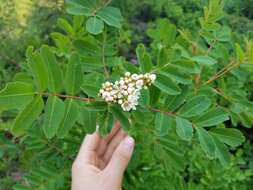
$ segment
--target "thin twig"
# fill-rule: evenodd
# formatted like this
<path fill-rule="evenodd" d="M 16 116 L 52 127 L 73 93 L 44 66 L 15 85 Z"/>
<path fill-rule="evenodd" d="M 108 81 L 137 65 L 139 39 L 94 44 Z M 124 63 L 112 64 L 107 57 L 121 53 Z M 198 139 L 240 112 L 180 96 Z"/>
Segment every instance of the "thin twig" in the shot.
<path fill-rule="evenodd" d="M 55 93 L 36 93 L 40 95 L 49 97 L 50 96 L 55 96 L 67 99 L 72 99 L 81 101 L 86 102 L 90 102 L 88 103 L 94 102 L 98 101 L 97 100 L 89 98 L 79 97 L 78 96 L 66 95 Z"/>
<path fill-rule="evenodd" d="M 237 63 L 233 61 L 232 62 L 218 72 L 208 80 L 206 82 L 205 81 L 203 85 L 205 85 L 209 84 L 214 81 L 220 78 L 225 75 L 225 74 L 229 72 L 233 69 L 240 65 L 240 64 Z"/>
<path fill-rule="evenodd" d="M 227 101 L 231 102 L 232 97 L 227 96 L 221 89 L 217 88 L 215 88 L 217 89 L 213 88 L 213 91 L 217 94 L 221 96 L 227 100 Z"/>

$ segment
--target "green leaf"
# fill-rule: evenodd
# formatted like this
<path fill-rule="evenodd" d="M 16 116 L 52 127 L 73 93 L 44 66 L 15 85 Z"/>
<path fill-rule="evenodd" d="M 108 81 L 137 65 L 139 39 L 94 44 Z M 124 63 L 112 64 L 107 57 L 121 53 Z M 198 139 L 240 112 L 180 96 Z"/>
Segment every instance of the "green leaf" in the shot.
<path fill-rule="evenodd" d="M 189 73 L 193 73 L 194 74 L 199 73 L 198 65 L 193 61 L 191 60 L 186 59 L 182 59 L 174 63 L 174 66 L 180 69 L 181 71 Z"/>
<path fill-rule="evenodd" d="M 171 116 L 166 115 L 161 113 L 157 113 L 155 119 L 155 126 L 156 132 L 158 136 L 164 136 L 168 134 L 168 132 L 169 128 L 170 128 L 174 125 L 174 121 L 175 121 L 173 117 Z"/>
<path fill-rule="evenodd" d="M 139 72 L 139 68 L 135 65 L 131 63 L 125 62 L 124 61 L 123 65 L 127 72 L 128 71 L 131 73 L 138 73 Z"/>
<path fill-rule="evenodd" d="M 160 67 L 161 67 L 169 63 L 169 58 L 168 51 L 170 50 L 163 48 L 159 50 L 159 52 L 157 62 L 157 66 Z"/>
<path fill-rule="evenodd" d="M 75 47 L 79 54 L 81 54 L 83 56 L 93 56 L 91 57 L 87 57 L 90 59 L 95 59 L 95 61 L 100 60 L 102 60 L 101 57 L 96 57 L 98 56 L 102 56 L 102 50 L 100 46 L 95 42 L 87 40 L 77 40 L 73 42 L 74 47 Z M 90 60 L 86 61 L 87 62 L 91 62 Z M 99 65 L 103 66 L 102 64 Z"/>
<path fill-rule="evenodd" d="M 12 83 L 7 83 L 6 87 L 2 90 L 0 92 L 0 104 L 1 110 L 17 109 L 21 109 L 25 106 L 30 102 L 32 101 L 33 96 L 35 93 L 33 90 L 33 89 L 32 85 L 26 83 L 20 82 L 10 82 Z"/>
<path fill-rule="evenodd" d="M 101 87 L 101 85 L 104 81 L 105 80 L 103 75 L 99 73 L 93 72 L 89 74 L 86 74 L 84 77 L 84 81 L 81 87 L 82 91 L 88 95 L 89 97 L 93 97 L 97 98 L 97 96 Z"/>
<path fill-rule="evenodd" d="M 43 129 L 46 136 L 49 139 L 55 136 L 59 127 L 64 116 L 65 110 L 65 105 L 63 101 L 57 97 L 56 96 L 52 96 L 48 98 L 45 110 L 44 122 Z"/>
<path fill-rule="evenodd" d="M 92 111 L 99 111 L 103 112 L 101 111 L 106 111 L 108 107 L 108 104 L 106 102 L 102 102 L 102 101 L 100 102 L 92 102 L 85 105 L 87 110 Z"/>
<path fill-rule="evenodd" d="M 211 129 L 211 133 L 215 136 L 217 137 L 217 139 L 226 144 L 233 147 L 236 147 L 240 145 L 245 141 L 245 137 L 243 135 L 239 130 L 231 128 L 213 128 L 215 129 Z"/>
<path fill-rule="evenodd" d="M 177 95 L 181 93 L 181 89 L 169 78 L 168 77 L 163 75 L 157 74 L 157 78 L 154 84 L 154 85 L 162 91 L 170 95 Z"/>
<path fill-rule="evenodd" d="M 107 111 L 107 112 L 104 113 L 103 117 L 100 118 L 99 123 L 99 131 L 102 136 L 105 137 L 109 134 L 114 125 L 114 119 L 112 114 L 111 113 Z"/>
<path fill-rule="evenodd" d="M 69 132 L 74 125 L 78 118 L 79 114 L 79 109 L 77 103 L 72 99 L 68 99 L 64 101 L 65 105 L 65 111 L 63 119 L 60 126 L 58 130 L 57 136 L 61 138 L 65 137 Z"/>
<path fill-rule="evenodd" d="M 117 120 L 119 120 L 122 125 L 122 126 L 124 129 L 128 129 L 130 128 L 130 124 L 128 118 L 121 108 L 117 106 L 112 106 L 111 108 L 110 106 L 110 111 Z"/>
<path fill-rule="evenodd" d="M 70 38 L 69 37 L 58 32 L 53 32 L 49 35 L 51 35 L 51 37 L 55 43 L 58 49 L 57 53 L 59 53 L 59 55 L 69 57 L 69 52 L 71 51 L 72 47 L 72 43 Z"/>
<path fill-rule="evenodd" d="M 150 95 L 149 90 L 143 90 L 142 89 L 141 94 L 139 101 L 139 105 L 143 106 L 144 107 L 149 105 L 150 103 Z"/>
<path fill-rule="evenodd" d="M 29 54 L 28 60 L 28 64 L 30 69 L 31 70 L 36 82 L 36 85 L 39 91 L 42 92 L 47 89 L 48 85 L 49 76 L 47 67 L 44 61 L 43 60 L 41 55 L 37 53 L 31 53 L 33 54 Z"/>
<path fill-rule="evenodd" d="M 209 133 L 209 132 L 204 129 L 205 128 L 199 127 L 194 128 L 196 129 L 198 136 L 198 137 L 200 144 L 201 147 L 206 154 L 212 158 L 213 157 L 215 157 L 215 151 L 216 149 L 213 138 L 212 137 Z"/>
<path fill-rule="evenodd" d="M 215 152 L 216 156 L 224 167 L 228 167 L 230 163 L 230 154 L 227 147 L 226 146 L 226 145 L 219 141 L 216 137 L 212 135 L 213 137 L 214 142 L 216 146 L 216 150 Z"/>
<path fill-rule="evenodd" d="M 84 109 L 83 107 L 81 116 L 83 120 L 83 126 L 84 130 L 88 133 L 92 133 L 94 132 L 96 128 L 96 124 L 97 112 L 93 111 L 90 111 L 85 108 Z"/>
<path fill-rule="evenodd" d="M 74 35 L 75 31 L 74 33 L 74 30 L 68 21 L 62 18 L 59 18 L 57 21 L 58 26 L 62 29 L 67 33 L 73 35 Z"/>
<path fill-rule="evenodd" d="M 196 56 L 192 58 L 192 60 L 200 64 L 210 66 L 208 65 L 213 65 L 217 63 L 217 60 L 214 59 L 208 56 Z"/>
<path fill-rule="evenodd" d="M 123 18 L 119 9 L 118 8 L 107 6 L 109 7 L 106 7 L 102 9 L 97 12 L 97 16 L 103 20 L 103 21 L 109 25 L 114 27 L 119 28 L 121 27 L 121 22 L 123 19 Z"/>
<path fill-rule="evenodd" d="M 191 76 L 185 72 L 182 72 L 181 69 L 178 68 L 171 64 L 170 64 L 165 67 L 167 68 L 162 69 L 159 73 L 166 76 L 179 83 L 186 84 L 190 84 L 192 80 L 191 81 Z"/>
<path fill-rule="evenodd" d="M 191 122 L 185 119 L 178 117 L 176 117 L 176 131 L 179 137 L 180 137 L 184 140 L 188 141 L 192 139 L 193 135 L 193 128 Z"/>
<path fill-rule="evenodd" d="M 240 45 L 236 43 L 235 45 L 236 55 L 239 62 L 242 63 L 244 62 L 245 56 L 244 52 Z"/>
<path fill-rule="evenodd" d="M 13 79 L 13 82 L 21 82 L 31 84 L 33 83 L 33 79 L 31 75 L 27 72 L 20 72 L 16 73 Z"/>
<path fill-rule="evenodd" d="M 208 98 L 204 96 L 197 96 L 191 99 L 183 106 L 182 107 L 179 111 L 179 115 L 183 117 L 191 117 L 196 116 L 201 114 L 209 108 L 211 104 L 211 100 Z"/>
<path fill-rule="evenodd" d="M 89 33 L 96 35 L 102 33 L 104 28 L 104 23 L 101 19 L 94 17 L 90 17 L 86 22 L 86 28 Z"/>
<path fill-rule="evenodd" d="M 198 126 L 205 127 L 215 126 L 222 123 L 227 120 L 229 119 L 229 117 L 228 115 L 222 108 L 218 107 L 219 108 L 215 108 L 208 111 L 199 117 L 195 120 L 195 124 Z"/>
<path fill-rule="evenodd" d="M 182 90 L 181 94 L 172 96 L 173 95 L 168 95 L 165 101 L 165 105 L 166 109 L 167 109 L 172 112 L 175 112 L 185 101 L 185 99 L 188 93 L 188 87 L 186 86 L 185 85 L 182 89 Z"/>
<path fill-rule="evenodd" d="M 42 111 L 44 107 L 44 103 L 42 97 L 40 96 L 38 96 L 34 98 L 32 102 L 27 105 L 18 115 L 15 120 L 14 123 L 12 130 L 13 133 L 18 136 L 25 134 L 25 133 L 32 125 L 37 118 L 38 118 Z"/>
<path fill-rule="evenodd" d="M 52 92 L 59 92 L 62 90 L 63 86 L 63 76 L 62 71 L 59 64 L 58 63 L 55 56 L 48 46 L 42 46 L 41 51 L 42 56 L 46 64 L 47 64 L 49 76 L 49 90 Z"/>
<path fill-rule="evenodd" d="M 153 113 L 148 110 L 144 108 L 141 108 L 141 107 L 137 110 L 135 110 L 131 112 L 133 114 L 131 114 L 133 117 L 134 121 L 139 123 L 143 125 L 147 125 L 147 126 L 153 121 L 154 117 L 153 118 Z"/>
<path fill-rule="evenodd" d="M 83 82 L 83 74 L 79 56 L 76 54 L 72 54 L 69 60 L 69 62 L 67 66 L 66 75 L 65 77 L 66 85 L 65 85 L 67 93 L 70 95 L 74 95 L 79 93 L 80 92 L 80 88 Z"/>
<path fill-rule="evenodd" d="M 93 11 L 95 8 L 95 1 L 91 1 L 75 0 L 68 0 L 66 1 L 67 5 L 67 11 L 69 14 L 76 15 L 80 15 L 91 16 L 93 12 Z"/>
<path fill-rule="evenodd" d="M 73 22 L 73 27 L 74 31 L 78 31 L 82 30 L 84 21 L 85 21 L 85 17 L 83 16 L 74 16 L 73 19 L 72 24 Z"/>
<path fill-rule="evenodd" d="M 167 19 L 158 19 L 157 25 L 155 29 L 149 29 L 147 32 L 148 36 L 157 41 L 163 45 L 169 46 L 169 47 L 173 45 L 174 44 L 176 40 L 177 30 L 175 25 L 170 23 L 171 22 Z"/>
<path fill-rule="evenodd" d="M 142 44 L 138 45 L 138 46 L 136 50 L 136 54 L 138 59 L 138 62 L 141 68 L 141 71 L 144 73 L 149 72 L 151 71 L 153 66 L 152 67 L 152 62 L 151 57 L 147 52 L 145 46 Z"/>
<path fill-rule="evenodd" d="M 95 84 L 83 84 L 81 87 L 82 91 L 86 93 L 89 97 L 97 97 L 97 96 L 99 92 L 99 87 L 94 85 Z"/>

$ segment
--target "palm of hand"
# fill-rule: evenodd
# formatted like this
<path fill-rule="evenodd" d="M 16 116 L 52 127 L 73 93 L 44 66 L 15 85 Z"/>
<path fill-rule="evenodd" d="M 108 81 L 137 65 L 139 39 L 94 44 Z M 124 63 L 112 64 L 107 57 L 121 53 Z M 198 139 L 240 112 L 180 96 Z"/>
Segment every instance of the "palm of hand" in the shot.
<path fill-rule="evenodd" d="M 114 127 L 109 135 L 105 139 L 101 138 L 98 131 L 91 135 L 87 135 L 81 147 L 77 157 L 72 167 L 72 190 L 83 190 L 87 189 L 92 190 L 119 190 L 121 186 L 122 179 L 124 171 L 131 157 L 132 152 L 134 143 L 132 138 L 127 136 L 126 132 L 122 130 L 118 122 Z"/>

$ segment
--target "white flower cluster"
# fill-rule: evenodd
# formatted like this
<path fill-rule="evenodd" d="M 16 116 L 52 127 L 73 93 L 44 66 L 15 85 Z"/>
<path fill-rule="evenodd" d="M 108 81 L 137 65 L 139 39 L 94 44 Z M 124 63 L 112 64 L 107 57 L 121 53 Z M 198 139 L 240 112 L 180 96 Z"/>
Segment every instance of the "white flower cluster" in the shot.
<path fill-rule="evenodd" d="M 121 77 L 120 80 L 115 82 L 116 83 L 106 82 L 102 84 L 102 88 L 99 92 L 99 96 L 103 98 L 106 102 L 114 103 L 118 103 L 122 108 L 125 111 L 136 110 L 136 106 L 138 105 L 138 101 L 140 96 L 140 92 L 142 88 L 146 89 L 153 84 L 156 78 L 156 76 L 157 75 L 148 73 L 144 74 L 131 74 L 130 72 L 126 72 L 124 77 Z"/>

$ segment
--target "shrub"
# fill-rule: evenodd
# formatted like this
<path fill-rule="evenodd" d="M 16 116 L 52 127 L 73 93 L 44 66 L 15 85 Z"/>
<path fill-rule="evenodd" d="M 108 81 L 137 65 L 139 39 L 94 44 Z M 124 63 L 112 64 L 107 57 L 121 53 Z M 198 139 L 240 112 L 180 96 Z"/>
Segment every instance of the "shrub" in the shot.
<path fill-rule="evenodd" d="M 124 189 L 195 189 L 250 189 L 252 181 L 252 162 L 247 161 L 252 155 L 252 148 L 245 156 L 238 147 L 246 140 L 241 131 L 235 128 L 239 123 L 248 128 L 252 127 L 253 109 L 250 81 L 252 76 L 253 50 L 252 39 L 239 40 L 227 26 L 222 25 L 224 2 L 217 0 L 210 1 L 208 6 L 204 6 L 204 14 L 200 19 L 200 26 L 197 31 L 192 32 L 184 28 L 179 29 L 167 19 L 159 19 L 147 30 L 147 34 L 152 41 L 148 47 L 140 43 L 136 49 L 137 64 L 133 64 L 119 54 L 120 36 L 124 31 L 120 30 L 123 19 L 119 9 L 109 5 L 110 1 L 89 1 L 67 0 L 67 12 L 73 15 L 73 20 L 59 19 L 58 24 L 62 31 L 50 34 L 56 46 L 42 45 L 38 50 L 30 46 L 26 52 L 26 62 L 21 65 L 21 69 L 0 93 L 0 107 L 5 123 L 2 129 L 12 132 L 3 144 L 10 144 L 11 148 L 3 148 L 0 156 L 6 161 L 10 155 L 17 160 L 19 179 L 14 189 L 57 189 L 61 190 L 70 188 L 70 168 L 84 135 L 93 132 L 98 124 L 102 135 L 106 135 L 116 120 L 120 121 L 123 128 L 135 137 L 137 145 L 133 159 L 129 167 L 124 184 Z M 126 72 L 141 74 L 148 73 L 156 74 L 157 78 L 149 88 L 141 90 L 137 110 L 125 111 L 118 104 L 105 102 L 98 94 L 104 82 L 108 81 L 115 82 Z M 11 143 L 12 134 L 15 143 Z"/>

